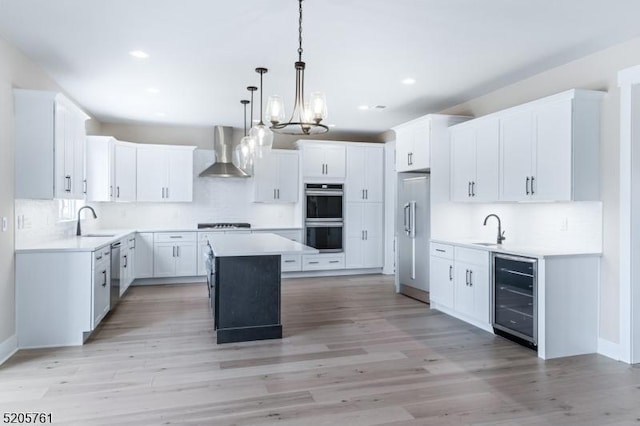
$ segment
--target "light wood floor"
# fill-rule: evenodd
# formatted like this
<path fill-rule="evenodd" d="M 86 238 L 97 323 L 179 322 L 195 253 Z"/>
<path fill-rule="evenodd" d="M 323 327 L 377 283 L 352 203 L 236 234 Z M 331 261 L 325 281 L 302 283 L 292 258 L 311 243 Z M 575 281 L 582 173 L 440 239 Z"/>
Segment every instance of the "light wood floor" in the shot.
<path fill-rule="evenodd" d="M 286 280 L 283 284 L 282 304 L 285 339 L 216 346 L 204 284 L 133 288 L 84 347 L 21 351 L 0 368 L 0 413 L 11 411 L 50 411 L 56 424 L 181 424 L 230 425 L 266 424 L 289 425 L 349 425 L 562 424 L 631 424 L 640 422 L 640 370 L 594 354 L 545 362 L 538 360 L 533 352 L 432 310 L 423 304 L 394 293 L 391 278 L 376 275 L 359 277 Z"/>

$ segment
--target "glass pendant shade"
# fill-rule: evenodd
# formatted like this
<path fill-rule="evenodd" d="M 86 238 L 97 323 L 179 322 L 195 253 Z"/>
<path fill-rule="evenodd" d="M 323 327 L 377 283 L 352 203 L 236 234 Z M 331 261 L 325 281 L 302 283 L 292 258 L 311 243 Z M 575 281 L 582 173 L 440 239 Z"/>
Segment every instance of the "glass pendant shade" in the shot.
<path fill-rule="evenodd" d="M 327 117 L 327 106 L 325 94 L 321 92 L 314 92 L 311 94 L 310 107 L 311 109 L 310 114 L 312 119 L 317 123 L 323 120 Z"/>
<path fill-rule="evenodd" d="M 256 150 L 256 146 L 255 139 L 250 136 L 244 136 L 241 140 L 237 148 L 239 149 L 239 159 L 241 164 L 241 168 L 245 170 L 251 170 L 253 166 L 253 158 L 255 154 Z"/>
<path fill-rule="evenodd" d="M 257 153 L 260 158 L 263 156 L 263 152 L 267 151 L 272 148 L 273 141 L 274 137 L 272 130 L 268 126 L 263 123 L 259 123 L 252 127 L 249 133 L 249 136 L 254 138 L 256 143 L 256 147 Z"/>
<path fill-rule="evenodd" d="M 284 103 L 282 97 L 277 95 L 273 95 L 268 98 L 266 111 L 265 115 L 267 120 L 273 124 L 276 124 L 283 121 L 285 118 L 285 114 Z"/>

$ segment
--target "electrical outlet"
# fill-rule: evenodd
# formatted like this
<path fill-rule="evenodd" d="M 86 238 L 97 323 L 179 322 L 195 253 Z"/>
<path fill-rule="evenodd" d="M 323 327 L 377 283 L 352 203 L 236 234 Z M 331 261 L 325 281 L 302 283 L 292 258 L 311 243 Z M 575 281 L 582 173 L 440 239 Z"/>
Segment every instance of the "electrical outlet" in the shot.
<path fill-rule="evenodd" d="M 2 217 L 2 232 L 6 232 L 8 228 L 8 218 L 6 217 Z"/>
<path fill-rule="evenodd" d="M 565 217 L 561 219 L 560 224 L 559 230 L 564 232 L 568 231 L 568 219 L 569 218 Z"/>

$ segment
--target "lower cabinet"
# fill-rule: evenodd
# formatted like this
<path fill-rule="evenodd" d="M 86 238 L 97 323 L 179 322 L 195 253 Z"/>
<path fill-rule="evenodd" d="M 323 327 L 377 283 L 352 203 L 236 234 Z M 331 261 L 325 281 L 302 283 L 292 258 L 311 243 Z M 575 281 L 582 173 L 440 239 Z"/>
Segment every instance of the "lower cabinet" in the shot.
<path fill-rule="evenodd" d="M 154 277 L 164 277 L 197 276 L 197 249 L 196 232 L 185 232 L 183 233 L 156 233 L 154 236 Z"/>
<path fill-rule="evenodd" d="M 281 255 L 281 272 L 296 272 L 302 270 L 302 255 Z M 302 243 L 302 230 L 298 229 L 267 229 L 263 230 L 255 230 L 251 233 L 272 233 L 299 243 Z"/>
<path fill-rule="evenodd" d="M 381 268 L 383 265 L 383 207 L 382 203 L 349 202 L 346 207 L 346 216 L 345 225 L 346 233 L 345 246 L 346 268 Z"/>
<path fill-rule="evenodd" d="M 120 277 L 120 297 L 124 294 L 136 277 L 135 261 L 136 247 L 136 235 L 131 235 L 121 241 Z"/>
<path fill-rule="evenodd" d="M 431 306 L 485 329 L 490 330 L 490 299 L 491 295 L 490 282 L 490 252 L 486 251 L 435 243 L 431 243 L 430 267 L 430 294 Z"/>
<path fill-rule="evenodd" d="M 92 266 L 93 275 L 92 286 L 93 309 L 92 322 L 92 328 L 96 327 L 110 310 L 110 275 L 111 264 L 110 245 L 108 247 L 94 252 Z"/>
<path fill-rule="evenodd" d="M 305 255 L 302 256 L 302 271 L 327 270 L 345 269 L 345 257 L 344 253 L 335 254 L 331 253 L 325 253 L 327 254 L 319 253 L 321 254 Z"/>
<path fill-rule="evenodd" d="M 154 233 L 136 233 L 135 238 L 135 248 L 136 254 L 135 253 L 134 271 L 135 269 L 134 278 L 152 278 L 154 273 Z"/>

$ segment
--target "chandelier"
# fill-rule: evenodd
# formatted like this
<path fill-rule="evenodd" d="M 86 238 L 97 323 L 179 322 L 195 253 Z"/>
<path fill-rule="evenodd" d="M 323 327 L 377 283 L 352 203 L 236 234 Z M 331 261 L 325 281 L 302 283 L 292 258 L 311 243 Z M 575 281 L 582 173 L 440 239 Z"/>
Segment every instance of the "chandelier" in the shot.
<path fill-rule="evenodd" d="M 298 61 L 295 61 L 296 77 L 295 99 L 291 117 L 288 122 L 283 122 L 285 115 L 284 103 L 280 96 L 270 96 L 267 105 L 266 112 L 267 120 L 271 122 L 271 129 L 275 132 L 283 134 L 302 135 L 319 134 L 328 132 L 329 128 L 320 122 L 327 117 L 326 99 L 323 93 L 319 92 L 312 92 L 309 103 L 305 103 L 304 94 L 304 80 L 305 62 L 302 61 L 302 0 L 299 0 L 299 5 L 298 38 L 299 44 L 298 51 Z"/>

